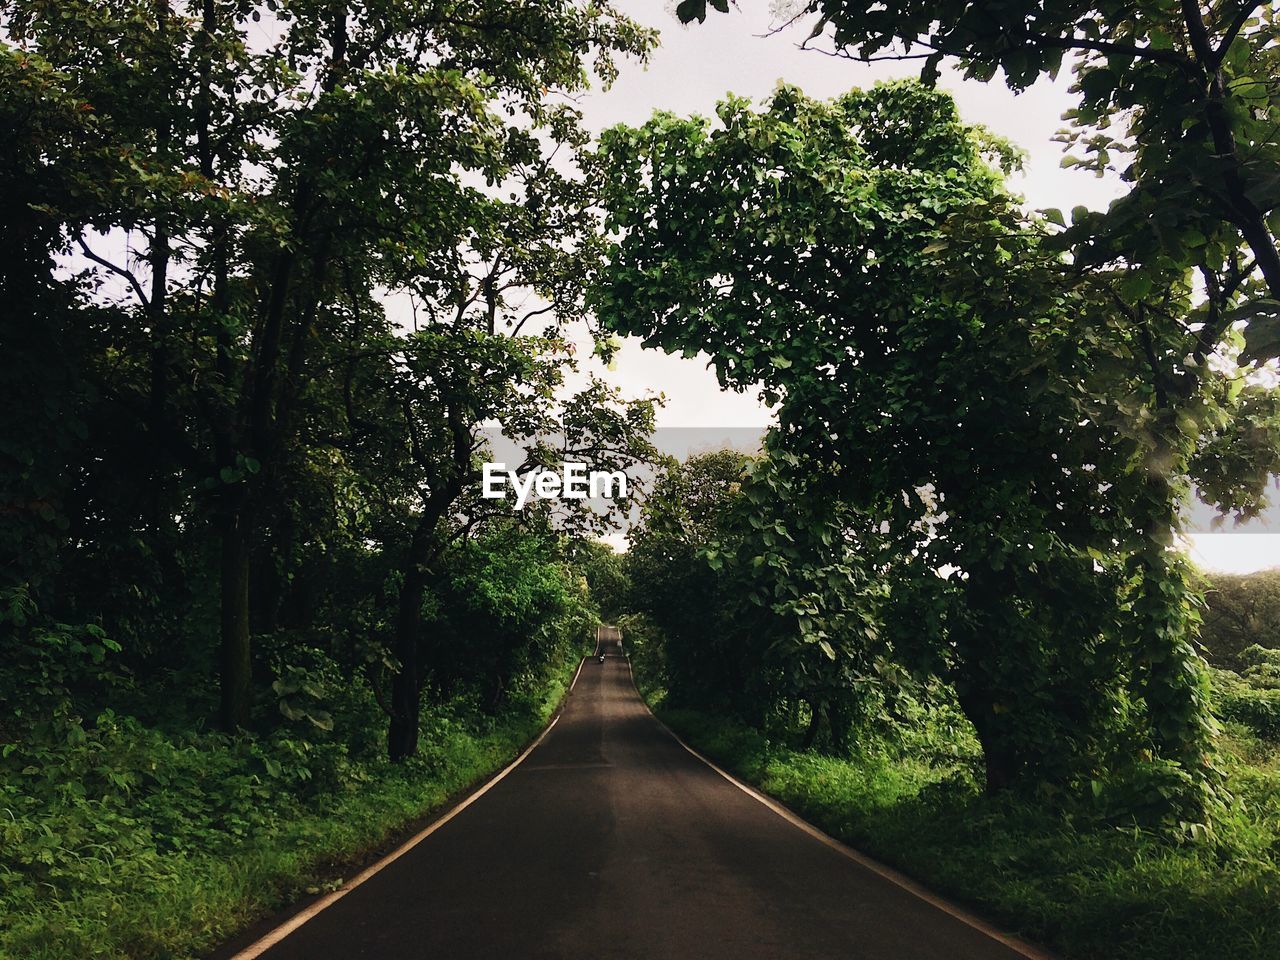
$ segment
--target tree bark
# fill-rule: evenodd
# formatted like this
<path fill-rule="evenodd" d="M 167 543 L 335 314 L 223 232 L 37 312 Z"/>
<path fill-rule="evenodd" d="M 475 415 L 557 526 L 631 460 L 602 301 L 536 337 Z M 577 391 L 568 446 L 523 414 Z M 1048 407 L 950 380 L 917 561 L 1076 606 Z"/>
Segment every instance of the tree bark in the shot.
<path fill-rule="evenodd" d="M 252 699 L 252 674 L 249 591 L 251 575 L 246 513 L 242 494 L 219 506 L 216 518 L 220 548 L 220 630 L 219 645 L 220 699 L 219 722 L 224 731 L 233 732 L 249 725 Z M 221 388 L 226 389 L 233 383 L 232 336 L 223 319 L 229 306 L 229 233 L 224 216 L 216 214 L 210 225 L 214 272 L 210 310 L 216 345 L 215 367 Z M 202 175 L 213 182 L 216 173 L 212 129 L 212 48 L 218 25 L 215 0 L 203 0 L 199 53 L 199 90 L 196 100 L 198 158 Z M 231 464 L 237 442 L 233 412 L 220 406 L 213 417 L 217 467 Z"/>
<path fill-rule="evenodd" d="M 249 552 L 244 530 L 245 521 L 243 508 L 232 507 L 221 518 L 221 611 L 220 624 L 221 706 L 220 717 L 222 728 L 230 733 L 249 724 L 251 701 L 251 671 L 249 613 Z"/>
<path fill-rule="evenodd" d="M 469 477 L 473 444 L 469 426 L 456 407 L 450 407 L 446 415 L 453 441 L 451 476 L 428 497 L 418 518 L 410 544 L 399 600 L 393 651 L 399 662 L 399 669 L 393 679 L 391 713 L 388 731 L 388 756 L 394 762 L 401 761 L 416 753 L 421 695 L 421 672 L 420 653 L 421 611 L 432 563 L 437 559 L 441 546 L 437 540 L 437 528 L 462 491 Z M 418 466 L 427 467 L 426 461 L 420 461 Z"/>
<path fill-rule="evenodd" d="M 487 679 L 485 698 L 483 708 L 488 715 L 495 716 L 504 702 L 507 690 L 508 678 L 503 670 L 496 670 Z"/>
<path fill-rule="evenodd" d="M 809 703 L 811 714 L 810 720 L 802 741 L 801 750 L 808 750 L 814 745 L 819 730 L 822 715 L 819 702 L 815 700 L 810 700 Z"/>
<path fill-rule="evenodd" d="M 1280 253 L 1266 222 L 1266 216 L 1248 196 L 1243 173 L 1243 162 L 1240 156 L 1227 105 L 1229 90 L 1221 65 L 1221 58 L 1215 51 L 1198 2 L 1194 0 L 1182 0 L 1182 9 L 1189 40 L 1205 79 L 1204 114 L 1214 145 L 1216 159 L 1222 164 L 1222 180 L 1226 195 L 1226 218 L 1236 224 L 1253 253 L 1272 297 L 1280 298 Z"/>
<path fill-rule="evenodd" d="M 400 665 L 392 681 L 391 716 L 388 728 L 388 757 L 393 762 L 402 762 L 416 753 L 418 745 L 421 698 L 420 666 L 418 652 L 418 640 L 421 617 L 420 608 L 424 593 L 425 576 L 415 578 L 415 583 L 406 585 L 401 594 L 395 641 L 395 654 Z M 419 609 L 414 613 L 407 608 L 415 604 Z"/>
<path fill-rule="evenodd" d="M 992 794 L 1009 788 L 1022 776 L 1029 758 L 1025 750 L 1016 749 L 1013 738 L 1018 726 L 1007 713 L 997 713 L 996 706 L 1012 699 L 1000 682 L 988 672 L 987 665 L 997 665 L 1008 646 L 999 639 L 1011 629 L 1007 606 L 1008 598 L 1017 595 L 1017 588 L 1007 572 L 982 564 L 969 569 L 969 603 L 971 616 L 958 623 L 953 633 L 962 658 L 956 677 L 957 699 L 962 711 L 973 725 L 983 752 L 986 792 Z"/>
<path fill-rule="evenodd" d="M 417 752 L 421 698 L 421 670 L 419 644 L 423 604 L 429 571 L 428 567 L 436 520 L 423 515 L 412 540 L 399 598 L 393 652 L 400 666 L 392 680 L 391 715 L 388 730 L 388 757 L 393 762 L 401 762 Z"/>
<path fill-rule="evenodd" d="M 844 710 L 838 699 L 832 699 L 827 706 L 827 713 L 833 753 L 839 756 L 846 756 L 848 751 L 848 743 L 849 723 Z"/>
<path fill-rule="evenodd" d="M 983 693 L 971 693 L 958 697 L 961 709 L 973 725 L 983 752 L 986 793 L 993 794 L 1009 788 L 1016 780 L 1022 765 L 1021 760 L 1009 746 L 995 723 L 994 697 Z"/>

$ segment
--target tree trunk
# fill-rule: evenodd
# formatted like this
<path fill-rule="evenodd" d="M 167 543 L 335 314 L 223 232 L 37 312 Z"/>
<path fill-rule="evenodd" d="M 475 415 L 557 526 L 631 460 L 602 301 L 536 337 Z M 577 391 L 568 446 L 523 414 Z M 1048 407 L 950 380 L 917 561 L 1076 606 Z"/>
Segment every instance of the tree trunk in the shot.
<path fill-rule="evenodd" d="M 1010 703 L 1014 698 L 999 678 L 999 666 L 1017 645 L 1009 641 L 1012 632 L 1021 628 L 1020 616 L 1009 605 L 1009 598 L 1019 595 L 1018 586 L 1008 568 L 997 570 L 986 564 L 976 564 L 969 571 L 967 604 L 970 611 L 953 627 L 952 637 L 961 656 L 954 679 L 959 706 L 974 728 L 983 752 L 987 793 L 991 794 L 1007 789 L 1019 779 L 1028 758 L 1016 745 L 1017 725 L 1006 710 L 997 713 L 997 705 Z"/>
<path fill-rule="evenodd" d="M 388 756 L 394 762 L 402 761 L 417 752 L 421 695 L 421 670 L 419 646 L 423 603 L 431 565 L 438 558 L 437 528 L 465 485 L 473 449 L 468 427 L 455 408 L 450 408 L 447 415 L 454 440 L 453 463 L 455 473 L 426 500 L 411 539 L 399 600 L 393 651 L 399 662 L 399 669 L 393 679 L 390 721 L 388 731 Z"/>
<path fill-rule="evenodd" d="M 249 553 L 244 530 L 244 509 L 232 508 L 224 514 L 221 521 L 221 635 L 220 642 L 221 684 L 221 726 L 230 733 L 248 725 L 251 705 L 251 671 L 249 613 Z"/>
<path fill-rule="evenodd" d="M 504 701 L 507 687 L 507 680 L 503 672 L 495 669 L 495 672 L 487 678 L 485 698 L 483 708 L 487 715 L 496 716 Z"/>
<path fill-rule="evenodd" d="M 388 756 L 391 761 L 400 762 L 413 755 L 417 750 L 421 693 L 418 648 L 421 619 L 421 608 L 425 592 L 426 573 L 415 568 L 407 573 L 400 594 L 395 636 L 394 653 L 400 666 L 393 678 L 391 704 L 392 711 L 388 731 Z"/>
<path fill-rule="evenodd" d="M 958 697 L 961 708 L 974 727 L 983 752 L 986 792 L 992 795 L 1013 785 L 1022 766 L 1021 760 L 1003 735 L 996 721 L 997 717 L 994 710 L 995 698 L 991 695 L 970 693 Z"/>
<path fill-rule="evenodd" d="M 828 722 L 830 730 L 833 754 L 843 757 L 848 755 L 848 743 L 849 723 L 845 715 L 845 711 L 837 699 L 834 699 L 828 703 L 827 710 Z"/>
<path fill-rule="evenodd" d="M 809 703 L 811 714 L 810 720 L 802 741 L 801 750 L 809 750 L 815 743 L 821 720 L 821 710 L 818 702 L 810 700 Z"/>
<path fill-rule="evenodd" d="M 399 597 L 393 652 L 400 666 L 392 681 L 391 714 L 388 731 L 388 756 L 393 763 L 402 761 L 416 753 L 418 744 L 421 691 L 421 670 L 419 648 L 423 602 L 428 578 L 428 564 L 435 522 L 423 517 L 414 535 Z"/>
<path fill-rule="evenodd" d="M 158 197 L 148 258 L 151 271 L 150 291 L 146 309 L 150 340 L 150 366 L 148 428 L 154 452 L 151 461 L 149 512 L 148 519 L 154 541 L 165 555 L 172 557 L 172 551 L 159 539 L 171 523 L 172 512 L 167 495 L 170 490 L 173 470 L 168 445 L 171 435 L 177 431 L 170 419 L 170 373 L 173 362 L 167 291 L 168 272 L 172 256 L 169 220 L 163 198 Z M 171 160 L 173 135 L 168 103 L 160 105 L 161 117 L 155 128 L 155 161 L 159 169 L 164 169 Z M 155 9 L 158 36 L 166 43 L 170 12 L 168 0 L 156 0 Z"/>

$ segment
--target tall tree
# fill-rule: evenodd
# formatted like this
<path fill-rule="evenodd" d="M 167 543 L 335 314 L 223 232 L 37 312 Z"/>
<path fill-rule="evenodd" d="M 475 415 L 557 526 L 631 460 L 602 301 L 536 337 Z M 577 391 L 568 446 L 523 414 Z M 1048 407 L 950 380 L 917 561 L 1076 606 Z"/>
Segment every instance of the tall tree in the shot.
<path fill-rule="evenodd" d="M 932 667 L 951 678 L 984 746 L 991 789 L 1018 783 L 1075 783 L 1103 756 L 1117 769 L 1139 756 L 1157 757 L 1179 776 L 1207 785 L 1209 719 L 1186 588 L 1169 545 L 1185 481 L 1165 456 L 1173 440 L 1149 417 L 1152 385 L 1132 361 L 1141 345 L 1109 299 L 1111 277 L 1094 285 L 1075 283 L 1038 222 L 1001 185 L 1014 153 L 990 135 L 961 123 L 950 98 L 917 84 L 900 82 L 819 104 L 786 87 L 760 112 L 738 99 L 721 104 L 717 125 L 660 114 L 640 129 L 618 128 L 604 134 L 597 172 L 609 185 L 610 225 L 620 232 L 596 299 L 611 324 L 669 350 L 707 349 L 727 386 L 758 384 L 779 403 L 779 443 L 809 464 L 828 464 L 828 487 L 884 526 L 901 597 L 916 583 L 939 609 L 918 608 L 933 644 Z"/>
<path fill-rule="evenodd" d="M 1000 74 L 1011 90 L 1022 91 L 1042 76 L 1056 77 L 1064 62 L 1075 71 L 1078 106 L 1066 114 L 1073 128 L 1066 141 L 1084 152 L 1068 162 L 1096 171 L 1113 170 L 1133 187 L 1104 215 L 1081 215 L 1065 238 L 1083 264 L 1119 263 L 1177 273 L 1194 268 L 1202 277 L 1207 308 L 1191 339 L 1198 360 L 1213 351 L 1235 319 L 1251 319 L 1247 359 L 1263 360 L 1280 356 L 1280 144 L 1276 131 L 1280 116 L 1280 15 L 1273 4 L 1244 0 L 1117 3 L 1047 4 L 1026 0 L 996 5 L 959 0 L 940 3 L 871 4 L 837 0 L 809 0 L 790 22 L 811 21 L 811 39 L 828 34 L 838 53 L 860 60 L 922 60 L 925 80 L 936 80 L 941 63 L 953 62 L 966 77 L 987 81 Z M 683 21 L 706 20 L 707 0 L 686 0 L 677 9 Z M 1152 288 L 1150 277 L 1137 273 L 1128 283 L 1129 300 L 1140 302 Z M 727 12 L 727 0 L 710 5 Z"/>
<path fill-rule="evenodd" d="M 522 238 L 515 211 L 538 202 L 533 191 L 498 207 L 494 191 L 522 170 L 543 169 L 555 143 L 580 144 L 575 112 L 557 99 L 583 88 L 593 72 L 607 83 L 614 76 L 613 55 L 644 55 L 652 37 L 602 4 L 461 2 L 374 4 L 141 0 L 115 5 L 8 0 L 1 9 L 8 42 L 36 52 L 79 93 L 126 162 L 91 217 L 62 215 L 59 246 L 72 245 L 114 284 L 129 322 L 114 330 L 111 394 L 117 416 L 146 453 L 129 474 L 142 497 L 137 522 L 154 546 L 164 529 L 211 522 L 219 552 L 221 723 L 229 729 L 247 724 L 251 700 L 251 563 L 281 516 L 277 495 L 301 462 L 303 427 L 334 408 L 326 397 L 341 390 L 347 357 L 387 328 L 368 319 L 375 292 L 415 287 L 474 297 L 457 285 L 458 259 L 474 243 L 485 256 L 496 232 L 508 227 L 532 257 L 553 245 L 547 234 L 561 226 L 544 217 Z"/>

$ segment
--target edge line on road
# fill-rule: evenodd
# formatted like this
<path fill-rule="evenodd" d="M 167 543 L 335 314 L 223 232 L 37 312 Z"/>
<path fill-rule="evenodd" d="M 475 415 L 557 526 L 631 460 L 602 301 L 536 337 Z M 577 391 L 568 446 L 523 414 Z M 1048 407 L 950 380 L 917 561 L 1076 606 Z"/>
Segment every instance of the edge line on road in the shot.
<path fill-rule="evenodd" d="M 466 809 L 503 779 L 532 753 L 550 733 L 560 718 L 564 703 L 576 684 L 586 660 L 582 658 L 555 715 L 537 737 L 510 763 L 467 797 L 388 854 L 363 870 L 336 890 L 332 891 L 298 912 L 251 944 L 232 956 L 231 960 L 255 960 L 321 912 L 361 885 L 389 865 L 403 856 Z M 597 630 L 597 647 L 599 634 Z"/>
<path fill-rule="evenodd" d="M 1014 951 L 1028 960 L 1059 960 L 1053 955 L 1039 947 L 1001 930 L 967 910 L 946 900 L 904 874 L 863 854 L 819 829 L 777 801 L 729 773 L 689 745 L 655 714 L 636 685 L 630 657 L 626 657 L 628 670 L 640 701 L 656 722 L 687 752 L 734 786 L 804 833 L 925 902 Z"/>

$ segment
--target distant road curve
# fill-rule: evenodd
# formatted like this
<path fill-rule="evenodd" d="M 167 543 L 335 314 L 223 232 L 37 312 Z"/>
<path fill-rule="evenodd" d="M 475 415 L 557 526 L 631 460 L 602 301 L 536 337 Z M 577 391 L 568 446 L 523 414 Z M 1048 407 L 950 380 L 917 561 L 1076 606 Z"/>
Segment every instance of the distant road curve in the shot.
<path fill-rule="evenodd" d="M 232 944 L 217 957 L 238 960 L 322 960 L 352 958 L 387 960 L 629 960 L 817 960 L 1046 960 L 1048 954 L 1008 938 L 877 867 L 734 782 L 686 749 L 652 716 L 635 689 L 616 629 L 602 626 L 599 643 L 607 662 L 585 661 L 556 723 L 534 748 L 496 780 L 381 864 L 375 864 L 339 896 L 325 899 L 251 944 Z"/>

